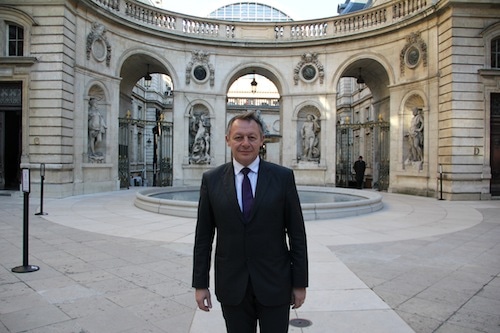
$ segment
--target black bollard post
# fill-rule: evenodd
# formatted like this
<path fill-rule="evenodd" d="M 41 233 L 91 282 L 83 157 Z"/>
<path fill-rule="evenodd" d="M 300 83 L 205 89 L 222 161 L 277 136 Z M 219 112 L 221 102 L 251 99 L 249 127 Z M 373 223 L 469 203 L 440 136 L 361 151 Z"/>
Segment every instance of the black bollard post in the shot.
<path fill-rule="evenodd" d="M 30 265 L 28 264 L 29 250 L 29 234 L 28 230 L 29 224 L 29 204 L 30 182 L 30 169 L 24 168 L 26 169 L 22 169 L 22 188 L 24 195 L 23 225 L 23 265 L 12 268 L 12 272 L 17 273 L 26 273 L 40 270 L 38 266 Z"/>
<path fill-rule="evenodd" d="M 440 163 L 439 167 L 440 179 L 440 196 L 439 200 L 443 200 L 443 175 L 442 166 Z"/>
<path fill-rule="evenodd" d="M 45 164 L 41 162 L 40 167 L 41 186 L 40 193 L 40 212 L 39 212 L 34 215 L 46 215 L 48 214 L 43 211 L 43 205 L 44 187 L 45 169 Z"/>

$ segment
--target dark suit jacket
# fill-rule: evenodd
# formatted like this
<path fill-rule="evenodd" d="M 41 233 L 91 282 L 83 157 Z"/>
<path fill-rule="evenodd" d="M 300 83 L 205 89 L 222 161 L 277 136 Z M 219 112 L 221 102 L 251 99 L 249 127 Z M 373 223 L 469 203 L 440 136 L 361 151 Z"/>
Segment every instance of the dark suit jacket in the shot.
<path fill-rule="evenodd" d="M 232 162 L 225 164 L 205 173 L 202 178 L 194 249 L 193 280 L 192 286 L 196 288 L 208 288 L 212 245 L 215 233 L 217 231 L 215 258 L 215 292 L 219 301 L 227 305 L 238 305 L 243 298 L 250 278 L 256 296 L 259 302 L 267 306 L 274 306 L 286 304 L 290 301 L 292 287 L 308 287 L 308 267 L 306 238 L 302 212 L 295 184 L 294 174 L 290 169 L 261 160 L 259 169 L 254 203 L 250 219 L 247 224 L 238 204 Z"/>

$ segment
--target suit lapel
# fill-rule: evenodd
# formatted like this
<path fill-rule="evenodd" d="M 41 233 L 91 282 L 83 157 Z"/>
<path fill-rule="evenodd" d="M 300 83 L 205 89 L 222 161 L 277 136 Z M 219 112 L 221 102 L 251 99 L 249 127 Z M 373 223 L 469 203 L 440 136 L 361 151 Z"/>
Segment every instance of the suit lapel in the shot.
<path fill-rule="evenodd" d="M 255 194 L 255 199 L 251 214 L 251 219 L 257 210 L 259 205 L 264 199 L 266 191 L 268 191 L 271 176 L 269 171 L 267 162 L 261 160 L 259 167 L 257 182 Z"/>
<path fill-rule="evenodd" d="M 231 161 L 231 163 L 227 163 L 222 179 L 222 184 L 224 192 L 226 196 L 226 200 L 231 203 L 231 205 L 235 210 L 235 214 L 240 214 L 243 218 L 243 214 L 241 211 L 238 203 L 235 185 L 235 181 L 234 170 L 233 166 Z"/>

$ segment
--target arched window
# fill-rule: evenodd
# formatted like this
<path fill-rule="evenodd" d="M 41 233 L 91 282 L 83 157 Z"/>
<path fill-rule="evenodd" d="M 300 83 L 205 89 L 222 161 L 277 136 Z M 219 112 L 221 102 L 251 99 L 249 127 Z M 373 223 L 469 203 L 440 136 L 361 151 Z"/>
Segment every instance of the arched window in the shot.
<path fill-rule="evenodd" d="M 8 56 L 23 56 L 24 54 L 23 48 L 24 40 L 24 31 L 23 27 L 13 24 L 8 24 Z"/>
<path fill-rule="evenodd" d="M 491 68 L 500 68 L 500 37 L 496 37 L 498 38 L 494 38 L 491 42 Z"/>

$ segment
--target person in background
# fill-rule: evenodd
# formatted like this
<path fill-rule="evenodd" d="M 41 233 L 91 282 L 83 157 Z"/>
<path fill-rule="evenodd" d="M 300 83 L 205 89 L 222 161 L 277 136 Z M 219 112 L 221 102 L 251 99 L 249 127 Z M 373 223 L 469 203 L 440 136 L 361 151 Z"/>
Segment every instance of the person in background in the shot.
<path fill-rule="evenodd" d="M 192 285 L 195 289 L 195 299 L 200 310 L 209 311 L 212 306 L 209 277 L 213 241 L 216 233 L 215 264 L 215 293 L 221 305 L 228 333 L 255 333 L 259 324 L 260 333 L 288 333 L 290 308 L 297 309 L 304 303 L 308 284 L 308 260 L 305 228 L 293 170 L 260 159 L 259 151 L 264 142 L 264 131 L 258 116 L 252 111 L 231 118 L 227 127 L 226 141 L 232 152 L 232 161 L 204 173 L 202 178 L 195 236 Z"/>
<path fill-rule="evenodd" d="M 355 172 L 356 182 L 358 190 L 363 188 L 363 184 L 364 176 L 366 168 L 366 164 L 362 156 L 359 156 L 358 160 L 355 162 L 353 168 Z"/>

